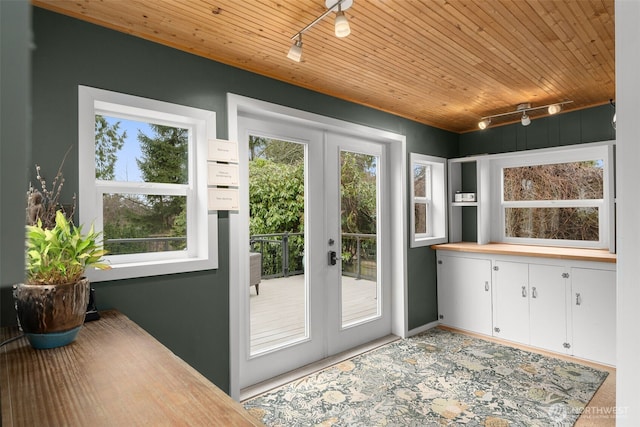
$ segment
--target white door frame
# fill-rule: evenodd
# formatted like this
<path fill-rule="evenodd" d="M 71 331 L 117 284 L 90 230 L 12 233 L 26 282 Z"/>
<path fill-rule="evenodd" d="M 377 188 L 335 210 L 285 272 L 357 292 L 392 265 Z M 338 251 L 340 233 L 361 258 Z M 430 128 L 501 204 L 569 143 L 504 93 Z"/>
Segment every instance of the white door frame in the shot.
<path fill-rule="evenodd" d="M 228 137 L 230 141 L 238 141 L 238 113 L 280 116 L 305 124 L 319 126 L 335 132 L 358 136 L 368 136 L 374 139 L 387 141 L 388 147 L 390 185 L 394 190 L 389 193 L 391 233 L 391 245 L 392 327 L 392 333 L 401 337 L 406 337 L 408 332 L 406 277 L 407 264 L 406 259 L 407 237 L 406 178 L 407 173 L 406 160 L 406 136 L 298 110 L 234 94 L 227 94 L 228 122 Z M 249 269 L 248 257 L 244 256 L 249 251 L 248 220 L 248 176 L 240 175 L 240 211 L 229 213 L 229 297 L 230 325 L 229 335 L 230 357 L 229 376 L 230 380 L 229 389 L 231 397 L 238 400 L 240 395 L 239 376 L 240 344 L 240 318 L 242 311 L 241 284 L 248 283 Z M 240 162 L 248 162 L 248 153 L 239 153 Z"/>

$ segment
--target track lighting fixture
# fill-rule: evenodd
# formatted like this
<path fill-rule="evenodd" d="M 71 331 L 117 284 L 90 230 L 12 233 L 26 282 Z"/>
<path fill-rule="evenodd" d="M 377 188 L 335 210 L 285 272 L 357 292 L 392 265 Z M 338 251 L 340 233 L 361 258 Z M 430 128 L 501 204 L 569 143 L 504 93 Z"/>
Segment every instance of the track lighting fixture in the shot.
<path fill-rule="evenodd" d="M 336 13 L 335 24 L 335 33 L 336 37 L 342 38 L 348 36 L 351 32 L 349 23 L 342 9 L 341 3 L 338 6 L 338 12 Z"/>
<path fill-rule="evenodd" d="M 298 40 L 294 42 L 289 51 L 287 57 L 292 60 L 298 62 L 302 61 L 301 60 L 302 54 L 302 34 L 298 34 Z"/>
<path fill-rule="evenodd" d="M 556 103 L 537 107 L 532 107 L 530 103 L 523 103 L 518 105 L 514 111 L 482 117 L 478 124 L 479 128 L 484 130 L 491 124 L 493 118 L 502 117 L 510 115 L 521 114 L 521 124 L 524 126 L 528 126 L 531 122 L 531 118 L 527 113 L 531 111 L 546 109 L 549 115 L 556 114 L 561 111 L 563 105 L 573 102 L 574 101 L 564 101 Z"/>
<path fill-rule="evenodd" d="M 562 107 L 560 104 L 553 104 L 548 106 L 548 113 L 551 115 L 555 114 L 561 111 Z"/>
<path fill-rule="evenodd" d="M 291 37 L 292 40 L 296 40 L 289 50 L 287 57 L 297 62 L 301 62 L 302 52 L 302 34 L 314 26 L 332 12 L 336 10 L 335 27 L 335 35 L 340 38 L 347 37 L 351 32 L 349 23 L 344 13 L 344 11 L 352 6 L 354 0 L 325 0 L 325 4 L 328 9 L 313 21 Z"/>
<path fill-rule="evenodd" d="M 616 130 L 616 105 L 614 100 L 612 99 L 610 99 L 610 104 L 613 108 L 613 112 L 614 112 L 611 123 L 614 130 Z"/>
<path fill-rule="evenodd" d="M 487 118 L 482 120 L 478 123 L 478 127 L 482 130 L 486 129 L 489 125 L 491 123 L 491 119 L 489 118 Z"/>

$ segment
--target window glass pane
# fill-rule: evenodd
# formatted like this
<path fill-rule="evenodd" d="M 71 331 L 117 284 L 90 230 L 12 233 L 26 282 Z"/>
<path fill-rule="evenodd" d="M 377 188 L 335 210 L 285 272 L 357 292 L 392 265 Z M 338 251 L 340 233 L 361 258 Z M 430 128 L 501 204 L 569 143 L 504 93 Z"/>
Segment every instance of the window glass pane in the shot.
<path fill-rule="evenodd" d="M 103 212 L 104 248 L 112 255 L 183 250 L 187 248 L 186 205 L 186 196 L 180 196 L 138 195 L 134 194 L 103 194 Z"/>
<path fill-rule="evenodd" d="M 414 197 L 427 197 L 426 188 L 427 190 L 428 171 L 429 167 L 425 165 L 415 164 L 413 168 L 414 174 Z"/>
<path fill-rule="evenodd" d="M 189 133 L 188 129 L 165 126 L 148 122 L 129 120 L 102 115 L 95 115 L 95 143 L 96 179 L 135 182 L 147 182 L 184 184 L 188 183 L 188 147 Z"/>
<path fill-rule="evenodd" d="M 518 167 L 503 168 L 504 200 L 509 201 L 540 200 L 568 200 L 603 199 L 603 174 L 604 164 L 602 160 L 586 161 Z"/>
<path fill-rule="evenodd" d="M 572 207 L 570 208 L 505 208 L 505 233 L 506 237 L 585 241 L 599 241 L 599 212 L 597 207 Z"/>
<path fill-rule="evenodd" d="M 427 233 L 427 203 L 414 203 L 415 215 L 415 234 L 423 234 Z"/>

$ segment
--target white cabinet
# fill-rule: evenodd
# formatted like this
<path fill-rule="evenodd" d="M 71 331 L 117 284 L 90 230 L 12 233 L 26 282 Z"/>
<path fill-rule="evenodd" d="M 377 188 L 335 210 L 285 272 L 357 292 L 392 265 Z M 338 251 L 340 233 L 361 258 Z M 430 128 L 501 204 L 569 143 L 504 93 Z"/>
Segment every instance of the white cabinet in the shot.
<path fill-rule="evenodd" d="M 494 336 L 513 341 L 524 343 L 529 343 L 529 317 L 528 264 L 523 263 L 496 261 L 496 273 L 494 277 L 494 289 L 493 293 L 494 299 Z"/>
<path fill-rule="evenodd" d="M 571 281 L 571 299 L 572 343 L 572 354 L 587 359 L 614 365 L 616 361 L 616 276 L 615 271 L 583 268 L 572 268 L 570 273 Z"/>
<path fill-rule="evenodd" d="M 533 256 L 509 255 L 451 251 L 438 249 L 438 310 L 441 324 L 463 330 L 469 331 L 602 363 L 614 365 L 616 360 L 616 277 L 615 264 L 605 262 L 544 258 Z"/>
<path fill-rule="evenodd" d="M 558 352 L 566 352 L 567 344 L 566 315 L 566 274 L 562 266 L 530 264 L 521 262 L 495 261 L 493 298 L 494 324 L 493 335 L 500 338 Z"/>
<path fill-rule="evenodd" d="M 437 285 L 438 295 L 438 311 L 441 324 L 460 329 L 483 334 L 491 335 L 492 324 L 491 297 L 491 260 L 441 255 L 438 255 L 438 281 Z"/>
<path fill-rule="evenodd" d="M 530 308 L 530 345 L 558 352 L 566 352 L 570 347 L 567 338 L 566 293 L 567 274 L 565 266 L 529 264 Z"/>

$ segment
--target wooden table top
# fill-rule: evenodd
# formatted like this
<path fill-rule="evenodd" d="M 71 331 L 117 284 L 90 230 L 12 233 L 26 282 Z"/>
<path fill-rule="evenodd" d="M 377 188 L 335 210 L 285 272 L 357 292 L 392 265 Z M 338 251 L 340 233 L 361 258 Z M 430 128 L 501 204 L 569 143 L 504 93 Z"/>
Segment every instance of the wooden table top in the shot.
<path fill-rule="evenodd" d="M 548 258 L 580 260 L 581 261 L 591 261 L 609 263 L 616 263 L 616 254 L 611 254 L 608 250 L 560 247 L 540 246 L 511 244 L 499 243 L 479 244 L 471 242 L 459 242 L 434 245 L 430 247 L 437 250 L 444 250 L 466 252 L 526 256 Z"/>
<path fill-rule="evenodd" d="M 243 407 L 124 315 L 115 311 L 101 312 L 101 319 L 84 325 L 75 342 L 67 346 L 48 350 L 34 350 L 24 337 L 6 345 L 0 351 L 0 380 L 2 425 L 9 426 L 262 426 L 260 422 L 249 415 Z M 2 341 L 18 334 L 17 328 L 2 328 L 1 334 Z"/>

